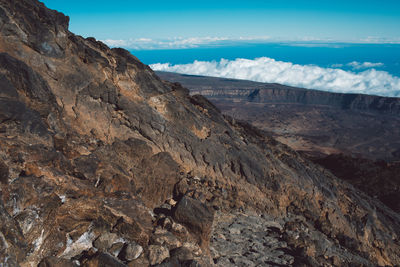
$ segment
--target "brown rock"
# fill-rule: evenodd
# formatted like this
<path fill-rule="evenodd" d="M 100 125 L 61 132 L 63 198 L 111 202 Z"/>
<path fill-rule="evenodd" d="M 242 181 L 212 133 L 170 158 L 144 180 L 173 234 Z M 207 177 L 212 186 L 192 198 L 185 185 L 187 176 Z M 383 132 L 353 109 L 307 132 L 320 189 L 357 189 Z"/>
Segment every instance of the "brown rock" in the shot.
<path fill-rule="evenodd" d="M 189 248 L 185 247 L 181 247 L 176 249 L 172 251 L 171 252 L 171 258 L 175 258 L 179 261 L 182 262 L 192 260 L 194 259 L 193 253 Z"/>
<path fill-rule="evenodd" d="M 143 252 L 140 257 L 139 255 L 139 258 L 128 263 L 127 265 L 130 267 L 137 267 L 148 266 L 150 265 L 149 261 L 147 257 Z"/>
<path fill-rule="evenodd" d="M 123 267 L 128 266 L 121 262 L 116 258 L 115 258 L 108 254 L 104 253 L 97 253 L 96 255 L 85 261 L 84 262 L 82 266 L 87 267 Z"/>
<path fill-rule="evenodd" d="M 46 257 L 48 258 L 44 258 L 39 264 L 38 267 L 75 267 L 78 266 L 71 261 L 66 259 L 65 259 L 53 257 Z"/>
<path fill-rule="evenodd" d="M 3 183 L 7 184 L 8 182 L 9 174 L 9 170 L 7 166 L 0 160 L 0 183 Z"/>
<path fill-rule="evenodd" d="M 169 250 L 171 250 L 180 247 L 182 244 L 176 236 L 169 232 L 165 232 L 167 233 L 159 234 L 154 234 L 151 239 L 151 243 L 153 244 L 166 246 Z"/>
<path fill-rule="evenodd" d="M 107 251 L 110 247 L 111 249 L 112 245 L 121 241 L 122 241 L 122 237 L 121 239 L 117 234 L 113 233 L 104 233 L 98 237 L 93 243 L 94 247 L 95 247 L 101 251 Z"/>
<path fill-rule="evenodd" d="M 187 197 L 183 197 L 176 206 L 174 211 L 173 216 L 176 221 L 185 225 L 194 238 L 202 248 L 206 248 L 208 246 L 213 220 L 213 213 L 208 207 L 197 200 Z"/>
<path fill-rule="evenodd" d="M 161 263 L 166 259 L 170 257 L 169 251 L 166 247 L 157 245 L 150 245 L 149 248 L 149 255 L 148 257 L 151 265 L 159 264 Z"/>
<path fill-rule="evenodd" d="M 121 252 L 119 256 L 119 258 L 123 259 L 125 261 L 132 261 L 137 259 L 141 256 L 143 252 L 143 248 L 139 244 L 132 242 L 134 243 L 129 243 Z"/>

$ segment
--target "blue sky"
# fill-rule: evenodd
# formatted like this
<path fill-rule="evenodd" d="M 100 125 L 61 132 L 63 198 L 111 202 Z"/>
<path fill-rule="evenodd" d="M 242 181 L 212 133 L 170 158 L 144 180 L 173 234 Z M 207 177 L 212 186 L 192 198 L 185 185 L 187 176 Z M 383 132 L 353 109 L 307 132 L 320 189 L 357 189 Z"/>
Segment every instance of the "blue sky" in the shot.
<path fill-rule="evenodd" d="M 263 0 L 249 0 L 245 1 L 233 0 L 212 0 L 194 1 L 166 0 L 139 1 L 117 0 L 112 1 L 100 0 L 71 0 L 67 1 L 59 0 L 44 0 L 43 2 L 49 7 L 60 11 L 71 17 L 70 30 L 85 37 L 92 36 L 107 43 L 128 47 L 141 42 L 148 46 L 150 42 L 157 45 L 154 40 L 158 40 L 160 46 L 165 45 L 165 39 L 178 45 L 194 43 L 208 43 L 243 39 L 248 40 L 290 41 L 377 42 L 400 42 L 400 0 L 394 0 L 317 0 Z"/>
<path fill-rule="evenodd" d="M 68 0 L 43 0 L 48 7 L 59 10 L 70 17 L 70 31 L 85 37 L 92 36 L 112 47 L 122 47 L 130 50 L 141 59 L 147 55 L 152 59 L 147 62 L 155 70 L 161 70 L 192 74 L 244 79 L 265 82 L 275 82 L 295 86 L 331 91 L 361 93 L 400 97 L 400 77 L 394 75 L 400 72 L 400 0 L 203 0 L 199 1 L 177 0 Z M 185 58 L 192 56 L 194 61 L 186 62 Z M 255 56 L 245 56 L 254 50 Z M 281 60 L 278 55 L 285 55 Z M 305 63 L 301 58 L 308 58 Z M 222 58 L 231 54 L 227 59 Z"/>

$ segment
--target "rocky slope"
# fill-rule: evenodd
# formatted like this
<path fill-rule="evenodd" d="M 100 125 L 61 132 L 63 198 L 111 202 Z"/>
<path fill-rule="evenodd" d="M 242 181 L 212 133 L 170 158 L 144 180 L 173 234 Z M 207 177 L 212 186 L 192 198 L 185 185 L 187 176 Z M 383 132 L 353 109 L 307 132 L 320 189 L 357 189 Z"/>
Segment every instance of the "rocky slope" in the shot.
<path fill-rule="evenodd" d="M 205 96 L 215 104 L 222 112 L 235 118 L 249 122 L 256 126 L 269 132 L 277 139 L 298 151 L 302 151 L 315 155 L 328 155 L 334 153 L 344 153 L 350 155 L 356 155 L 375 160 L 382 159 L 392 161 L 400 161 L 400 98 L 393 98 L 367 95 L 334 93 L 291 87 L 275 84 L 260 83 L 238 80 L 186 75 L 164 72 L 156 72 L 160 77 L 168 81 L 179 82 L 191 90 L 191 94 L 200 94 Z"/>
<path fill-rule="evenodd" d="M 180 82 L 191 90 L 192 95 L 199 93 L 205 96 L 220 108 L 223 113 L 228 114 L 236 119 L 243 120 L 269 132 L 270 135 L 294 149 L 309 159 L 333 172 L 337 177 L 347 181 L 371 196 L 378 199 L 395 211 L 399 213 L 400 179 L 399 167 L 400 157 L 400 115 L 399 110 L 400 98 L 389 98 L 365 95 L 347 94 L 340 94 L 290 87 L 277 84 L 258 83 L 249 81 L 187 75 L 164 72 L 157 72 L 160 77 L 169 81 Z"/>
<path fill-rule="evenodd" d="M 68 17 L 48 9 L 36 0 L 0 1 L 0 261 L 1 266 L 191 266 L 221 264 L 228 261 L 233 265 L 259 264 L 264 266 L 284 264 L 302 266 L 369 266 L 400 265 L 400 216 L 380 203 L 340 181 L 328 171 L 311 163 L 292 150 L 252 127 L 223 116 L 216 107 L 201 96 L 191 96 L 181 85 L 161 81 L 153 72 L 125 50 L 111 49 L 92 38 L 85 39 L 68 31 Z M 236 249 L 222 251 L 226 241 L 241 244 L 255 243 L 249 253 Z M 233 235 L 246 232 L 240 240 Z M 233 227 L 230 221 L 240 225 Z M 252 227 L 259 222 L 260 228 Z"/>
<path fill-rule="evenodd" d="M 371 196 L 378 199 L 398 213 L 400 213 L 400 204 L 399 200 L 400 192 L 400 162 L 390 163 L 383 161 L 374 161 L 362 158 L 353 157 L 341 154 L 334 154 L 324 157 L 312 158 L 313 161 L 328 169 L 339 178 L 347 181 Z"/>

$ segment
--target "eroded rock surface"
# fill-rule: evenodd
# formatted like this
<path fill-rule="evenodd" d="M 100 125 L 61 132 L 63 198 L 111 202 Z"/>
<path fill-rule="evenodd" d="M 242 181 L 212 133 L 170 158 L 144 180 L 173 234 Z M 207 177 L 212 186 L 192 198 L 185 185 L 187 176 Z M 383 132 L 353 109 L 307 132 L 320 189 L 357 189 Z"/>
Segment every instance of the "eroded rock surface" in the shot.
<path fill-rule="evenodd" d="M 176 212 L 185 200 L 190 199 L 193 207 L 205 207 L 223 212 L 254 212 L 282 219 L 288 237 L 273 237 L 297 252 L 284 260 L 288 263 L 299 259 L 307 265 L 318 266 L 325 264 L 344 265 L 400 265 L 400 217 L 380 203 L 358 191 L 255 128 L 223 116 L 205 97 L 188 95 L 188 90 L 179 85 L 161 81 L 152 70 L 123 49 L 111 49 L 92 38 L 85 39 L 68 31 L 68 17 L 48 9 L 36 0 L 0 1 L 0 234 L 0 264 L 11 266 L 61 265 L 100 266 L 148 266 L 153 263 L 168 266 L 207 266 L 212 264 L 207 238 L 212 218 L 206 211 L 199 219 L 195 213 L 183 220 Z M 341 250 L 329 250 L 336 260 L 326 259 L 321 254 L 326 248 L 340 246 Z M 232 228 L 228 233 L 232 236 L 245 229 Z M 269 237 L 259 233 L 261 239 Z M 297 219 L 285 221 L 288 217 Z"/>

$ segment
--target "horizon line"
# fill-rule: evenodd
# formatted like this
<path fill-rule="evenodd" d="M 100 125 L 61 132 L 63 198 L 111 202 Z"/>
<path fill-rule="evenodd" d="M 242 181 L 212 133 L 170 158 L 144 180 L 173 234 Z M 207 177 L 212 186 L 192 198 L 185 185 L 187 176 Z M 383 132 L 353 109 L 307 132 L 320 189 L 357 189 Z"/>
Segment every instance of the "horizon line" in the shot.
<path fill-rule="evenodd" d="M 143 50 L 186 49 L 201 48 L 218 47 L 231 46 L 245 44 L 271 44 L 276 43 L 297 46 L 319 47 L 342 48 L 338 45 L 364 44 L 365 45 L 369 44 L 396 45 L 400 44 L 400 38 L 367 37 L 362 39 L 352 40 L 336 40 L 329 38 L 316 38 L 310 37 L 289 39 L 281 38 L 273 38 L 268 36 L 222 37 L 206 36 L 204 37 L 176 37 L 160 39 L 146 38 L 110 39 L 104 39 L 100 41 L 111 47 L 120 47 L 129 50 Z"/>

